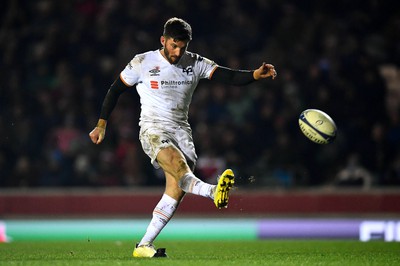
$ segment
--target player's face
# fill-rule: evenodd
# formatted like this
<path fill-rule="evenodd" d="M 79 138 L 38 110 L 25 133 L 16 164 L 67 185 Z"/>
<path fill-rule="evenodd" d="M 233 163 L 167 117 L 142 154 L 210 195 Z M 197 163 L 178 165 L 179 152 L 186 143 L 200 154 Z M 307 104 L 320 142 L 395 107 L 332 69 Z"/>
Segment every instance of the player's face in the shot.
<path fill-rule="evenodd" d="M 187 49 L 188 43 L 188 41 L 182 41 L 171 38 L 165 38 L 163 35 L 161 38 L 161 42 L 164 48 L 163 50 L 163 54 L 166 59 L 172 64 L 174 64 L 178 63 L 180 59 Z"/>

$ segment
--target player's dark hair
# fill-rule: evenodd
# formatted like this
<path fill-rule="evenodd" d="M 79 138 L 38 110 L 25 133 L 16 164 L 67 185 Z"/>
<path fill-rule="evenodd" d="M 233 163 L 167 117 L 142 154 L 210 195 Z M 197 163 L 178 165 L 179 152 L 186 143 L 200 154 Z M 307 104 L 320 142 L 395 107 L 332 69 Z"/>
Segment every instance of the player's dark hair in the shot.
<path fill-rule="evenodd" d="M 191 26 L 187 22 L 182 19 L 174 17 L 169 19 L 168 19 L 164 26 L 163 36 L 168 37 L 182 41 L 188 41 L 192 40 L 192 30 Z"/>

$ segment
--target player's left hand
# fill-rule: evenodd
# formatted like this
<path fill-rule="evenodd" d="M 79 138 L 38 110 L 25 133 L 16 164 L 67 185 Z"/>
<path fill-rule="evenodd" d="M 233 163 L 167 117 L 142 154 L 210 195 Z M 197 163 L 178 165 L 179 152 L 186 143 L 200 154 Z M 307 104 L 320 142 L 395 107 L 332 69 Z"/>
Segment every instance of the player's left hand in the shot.
<path fill-rule="evenodd" d="M 277 73 L 273 65 L 272 64 L 268 64 L 264 62 L 263 63 L 260 67 L 261 68 L 256 69 L 253 74 L 254 79 L 258 80 L 270 77 L 272 77 L 272 79 L 275 79 L 277 75 Z"/>

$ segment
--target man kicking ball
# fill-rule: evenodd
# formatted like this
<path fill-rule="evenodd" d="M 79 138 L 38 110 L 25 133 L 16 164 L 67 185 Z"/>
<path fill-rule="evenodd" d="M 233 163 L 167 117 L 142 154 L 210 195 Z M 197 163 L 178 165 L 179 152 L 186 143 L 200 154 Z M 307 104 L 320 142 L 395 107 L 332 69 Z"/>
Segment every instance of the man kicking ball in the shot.
<path fill-rule="evenodd" d="M 264 63 L 257 70 L 235 70 L 220 66 L 208 59 L 187 51 L 189 43 L 192 39 L 192 30 L 190 25 L 185 21 L 179 18 L 171 18 L 165 23 L 163 34 L 160 39 L 163 48 L 137 55 L 132 59 L 111 86 L 105 97 L 98 122 L 96 126 L 89 135 L 94 144 L 100 144 L 105 136 L 107 121 L 121 94 L 134 85 L 140 97 L 141 107 L 139 137 L 144 151 L 150 158 L 155 169 L 161 167 L 165 174 L 166 182 L 164 193 L 153 211 L 153 216 L 144 236 L 133 251 L 133 257 L 150 257 L 159 256 L 153 244 L 156 238 L 174 214 L 185 193 L 190 193 L 212 199 L 217 208 L 224 208 L 228 207 L 229 193 L 234 183 L 234 173 L 229 168 L 219 177 L 217 185 L 205 183 L 193 174 L 197 158 L 193 141 L 191 129 L 188 120 L 188 111 L 193 93 L 200 79 L 206 79 L 231 85 L 246 85 L 257 80 L 270 77 L 275 78 L 277 74 L 273 65 Z"/>

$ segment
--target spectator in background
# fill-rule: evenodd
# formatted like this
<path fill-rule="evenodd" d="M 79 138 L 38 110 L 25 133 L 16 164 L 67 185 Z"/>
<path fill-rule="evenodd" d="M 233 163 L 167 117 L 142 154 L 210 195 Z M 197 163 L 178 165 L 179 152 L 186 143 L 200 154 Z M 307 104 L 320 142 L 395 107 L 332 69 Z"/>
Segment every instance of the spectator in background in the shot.
<path fill-rule="evenodd" d="M 342 187 L 360 187 L 366 190 L 370 189 L 373 182 L 373 177 L 371 173 L 364 167 L 360 163 L 358 154 L 352 154 L 348 157 L 346 166 L 338 172 L 335 182 L 336 185 Z"/>
<path fill-rule="evenodd" d="M 0 152 L 3 162 L 0 167 L 0 183 L 3 188 L 14 182 L 12 173 L 24 156 L 37 169 L 38 181 L 65 164 L 63 157 L 49 147 L 50 132 L 62 125 L 66 113 L 78 113 L 76 128 L 84 133 L 89 130 L 100 108 L 103 93 L 97 90 L 118 74 L 112 71 L 125 65 L 126 55 L 158 45 L 149 28 L 161 24 L 169 16 L 186 16 L 196 30 L 197 39 L 191 49 L 207 54 L 218 62 L 233 68 L 238 65 L 248 67 L 258 64 L 258 58 L 267 58 L 286 71 L 271 87 L 267 94 L 259 93 L 265 90 L 256 86 L 250 88 L 256 104 L 247 125 L 225 121 L 233 135 L 244 134 L 258 143 L 257 148 L 247 148 L 230 152 L 230 159 L 246 165 L 238 174 L 244 177 L 255 176 L 258 184 L 263 184 L 263 178 L 255 171 L 256 165 L 270 171 L 274 170 L 271 164 L 258 164 L 246 160 L 256 155 L 273 156 L 272 150 L 279 133 L 272 125 L 290 109 L 290 126 L 287 133 L 294 151 L 304 156 L 298 160 L 306 169 L 301 186 L 318 186 L 330 181 L 330 176 L 345 164 L 347 155 L 355 152 L 359 154 L 361 163 L 376 176 L 383 177 L 387 171 L 370 164 L 371 158 L 364 150 L 373 142 L 371 132 L 378 121 L 384 129 L 384 141 L 389 143 L 390 149 L 380 151 L 385 166 L 395 165 L 399 148 L 399 88 L 400 50 L 398 46 L 399 25 L 397 11 L 384 1 L 367 0 L 360 6 L 351 2 L 346 3 L 334 1 L 306 3 L 274 0 L 270 1 L 249 0 L 245 1 L 159 1 L 155 6 L 145 1 L 84 0 L 79 1 L 2 1 L 0 12 L 0 48 L 2 52 L 0 59 Z M 337 141 L 327 147 L 321 148 L 307 142 L 296 127 L 296 118 L 301 111 L 310 107 L 322 109 L 334 118 L 339 128 Z M 206 138 L 201 129 L 207 123 L 209 132 L 219 131 L 221 124 L 219 118 L 225 112 L 210 100 L 215 96 L 203 92 L 208 90 L 199 88 L 191 106 L 190 115 L 195 137 Z M 126 123 L 115 118 L 108 130 L 108 146 L 101 149 L 116 156 L 119 144 L 119 124 Z M 100 166 L 93 156 L 95 148 L 82 144 L 92 165 L 93 185 L 98 185 Z M 220 141 L 216 138 L 198 140 L 199 156 L 210 147 L 219 147 Z M 124 98 L 125 105 L 133 107 L 126 111 L 133 118 L 139 112 L 137 100 L 133 94 Z M 140 163 L 147 180 L 155 174 L 143 166 L 147 161 L 142 158 Z M 233 102 L 230 94 L 224 93 L 223 105 Z M 223 149 L 212 149 L 216 157 L 225 157 Z M 68 170 L 72 175 L 80 174 L 71 162 Z M 122 186 L 125 173 L 120 172 L 117 184 Z M 59 181 L 41 185 L 62 186 L 63 182 Z M 285 154 L 276 148 L 274 156 L 281 157 Z M 60 75 L 69 74 L 68 87 L 64 77 Z M 132 124 L 133 131 L 138 132 L 137 125 Z M 210 13 L 214 14 L 213 20 L 207 19 Z M 80 155 L 72 155 L 74 163 Z M 326 161 L 327 149 L 331 160 Z M 87 182 L 74 184 L 86 186 Z M 217 48 L 210 51 L 210 45 Z M 156 180 L 151 184 L 161 184 Z M 228 87 L 218 88 L 227 91 Z"/>

